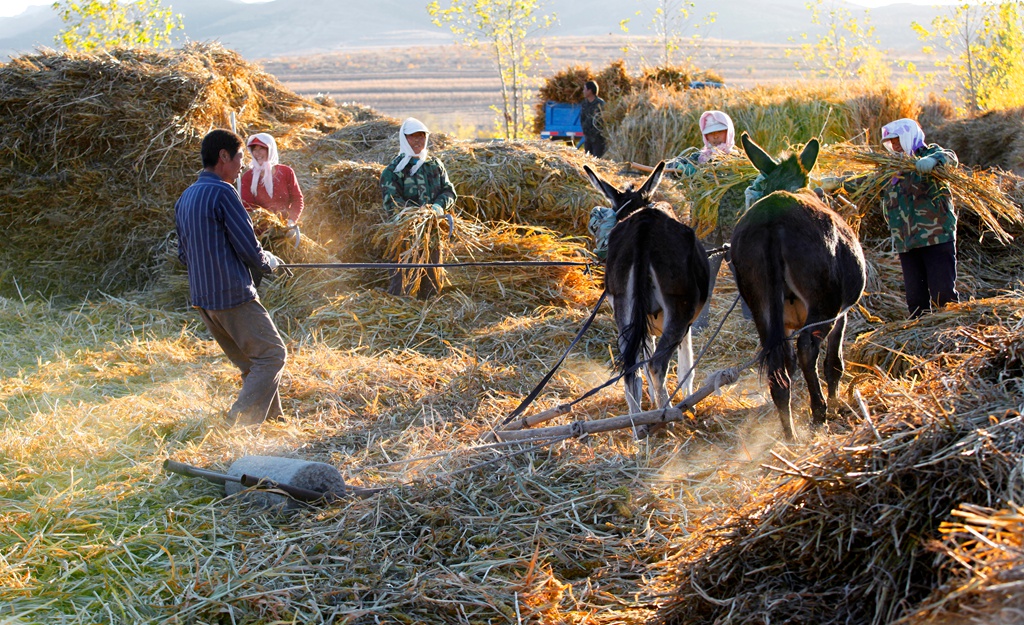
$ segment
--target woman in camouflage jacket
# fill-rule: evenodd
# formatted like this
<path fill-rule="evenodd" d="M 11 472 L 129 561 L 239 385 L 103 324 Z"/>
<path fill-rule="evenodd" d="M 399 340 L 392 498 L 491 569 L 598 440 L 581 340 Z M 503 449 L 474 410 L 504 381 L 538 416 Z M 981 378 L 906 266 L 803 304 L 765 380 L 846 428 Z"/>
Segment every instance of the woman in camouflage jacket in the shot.
<path fill-rule="evenodd" d="M 402 209 L 410 206 L 431 208 L 438 217 L 444 216 L 454 205 L 458 196 L 442 162 L 428 153 L 427 146 L 429 131 L 423 123 L 414 118 L 408 118 L 402 124 L 399 131 L 400 152 L 383 171 L 380 177 L 384 211 L 389 219 L 394 218 Z M 415 296 L 424 299 L 438 292 L 440 285 L 440 269 L 427 269 L 420 281 L 420 287 Z M 413 283 L 407 271 L 394 270 L 388 292 L 397 295 L 409 295 Z M 441 263 L 438 245 L 432 247 L 430 263 Z"/>
<path fill-rule="evenodd" d="M 955 288 L 956 274 L 956 235 L 957 219 L 949 187 L 931 174 L 936 167 L 955 167 L 959 165 L 956 153 L 934 144 L 925 144 L 923 130 L 914 119 L 900 119 L 882 127 L 882 143 L 887 149 L 914 158 L 914 169 L 893 177 L 882 196 L 882 208 L 892 236 L 893 248 L 899 254 L 904 278 L 907 305 L 911 318 L 919 316 L 933 305 L 938 307 L 960 300 Z"/>

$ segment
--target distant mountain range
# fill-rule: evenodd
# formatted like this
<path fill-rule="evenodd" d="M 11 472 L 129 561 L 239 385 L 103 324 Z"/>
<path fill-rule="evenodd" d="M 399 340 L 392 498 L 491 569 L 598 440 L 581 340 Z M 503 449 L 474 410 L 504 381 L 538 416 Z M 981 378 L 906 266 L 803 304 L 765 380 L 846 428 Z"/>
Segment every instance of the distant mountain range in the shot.
<path fill-rule="evenodd" d="M 217 40 L 251 60 L 329 52 L 355 48 L 396 47 L 448 44 L 454 41 L 449 31 L 433 25 L 426 10 L 426 0 L 275 0 L 261 4 L 246 4 L 231 0 L 163 0 L 163 4 L 184 16 L 186 38 L 195 41 Z M 706 36 L 726 40 L 784 44 L 824 30 L 811 24 L 805 0 L 697 0 L 697 19 L 711 9 L 718 15 Z M 619 22 L 630 17 L 630 34 L 645 35 L 648 20 L 634 15 L 644 4 L 630 0 L 548 0 L 543 12 L 556 14 L 559 22 L 546 33 L 552 36 L 596 36 L 622 33 Z M 63 25 L 50 6 L 34 6 L 20 16 L 0 18 L 0 55 L 7 57 L 54 45 L 54 37 Z M 921 46 L 910 27 L 912 21 L 928 24 L 940 9 L 908 4 L 896 4 L 871 10 L 870 17 L 883 50 L 919 50 Z M 864 16 L 864 8 L 840 1 L 835 4 L 850 9 L 859 19 Z"/>

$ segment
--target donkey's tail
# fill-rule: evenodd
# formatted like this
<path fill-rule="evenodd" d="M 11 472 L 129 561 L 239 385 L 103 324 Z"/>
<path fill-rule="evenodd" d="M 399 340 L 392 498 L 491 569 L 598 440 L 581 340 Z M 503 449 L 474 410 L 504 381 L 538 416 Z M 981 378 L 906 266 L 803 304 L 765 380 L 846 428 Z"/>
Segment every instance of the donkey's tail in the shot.
<path fill-rule="evenodd" d="M 777 232 L 767 240 L 762 248 L 763 254 L 764 285 L 762 295 L 764 299 L 762 303 L 765 326 L 765 339 L 759 359 L 759 367 L 762 375 L 766 372 L 788 372 L 787 361 L 788 347 L 785 334 L 784 311 L 785 299 L 787 290 L 785 261 L 783 257 L 783 244 Z"/>
<path fill-rule="evenodd" d="M 634 265 L 631 269 L 632 275 L 632 291 L 629 298 L 630 314 L 629 322 L 621 331 L 619 363 L 620 371 L 628 376 L 630 371 L 637 363 L 650 357 L 647 338 L 650 334 L 649 320 L 652 285 L 649 264 L 649 258 L 645 250 L 638 252 Z"/>

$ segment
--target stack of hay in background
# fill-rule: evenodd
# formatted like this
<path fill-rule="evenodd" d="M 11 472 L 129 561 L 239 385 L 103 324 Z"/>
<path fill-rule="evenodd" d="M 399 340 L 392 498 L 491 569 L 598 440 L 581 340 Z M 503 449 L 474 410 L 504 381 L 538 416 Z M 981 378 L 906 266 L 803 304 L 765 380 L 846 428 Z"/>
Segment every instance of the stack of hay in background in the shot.
<path fill-rule="evenodd" d="M 0 249 L 0 263 L 5 269 L 0 292 L 13 292 L 81 295 L 88 292 L 118 293 L 154 284 L 163 261 L 157 252 L 173 228 L 173 203 L 201 168 L 198 142 L 211 127 L 229 127 L 231 111 L 236 113 L 239 128 L 274 133 L 283 151 L 298 145 L 309 135 L 341 126 L 338 110 L 314 104 L 282 88 L 274 78 L 221 46 L 197 44 L 169 53 L 120 50 L 95 56 L 49 52 L 19 57 L 0 68 L 0 159 L 3 169 L 0 184 L 0 225 L 7 239 Z"/>

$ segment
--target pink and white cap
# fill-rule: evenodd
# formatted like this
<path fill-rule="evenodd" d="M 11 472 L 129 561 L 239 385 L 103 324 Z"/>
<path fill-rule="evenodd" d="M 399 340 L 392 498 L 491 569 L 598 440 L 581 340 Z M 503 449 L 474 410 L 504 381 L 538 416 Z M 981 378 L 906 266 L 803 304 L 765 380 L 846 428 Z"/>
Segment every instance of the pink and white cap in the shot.
<path fill-rule="evenodd" d="M 921 127 L 917 121 L 909 118 L 904 118 L 889 123 L 882 127 L 881 132 L 881 139 L 883 144 L 887 149 L 891 149 L 886 142 L 898 139 L 904 153 L 909 154 L 913 154 L 919 149 L 925 145 L 925 136 Z"/>
<path fill-rule="evenodd" d="M 704 112 L 698 119 L 704 145 L 697 162 L 704 163 L 718 152 L 725 154 L 731 152 L 735 144 L 735 132 L 732 120 L 726 113 L 716 110 L 710 110 Z M 710 144 L 706 135 L 721 130 L 727 131 L 725 143 L 717 146 Z"/>

